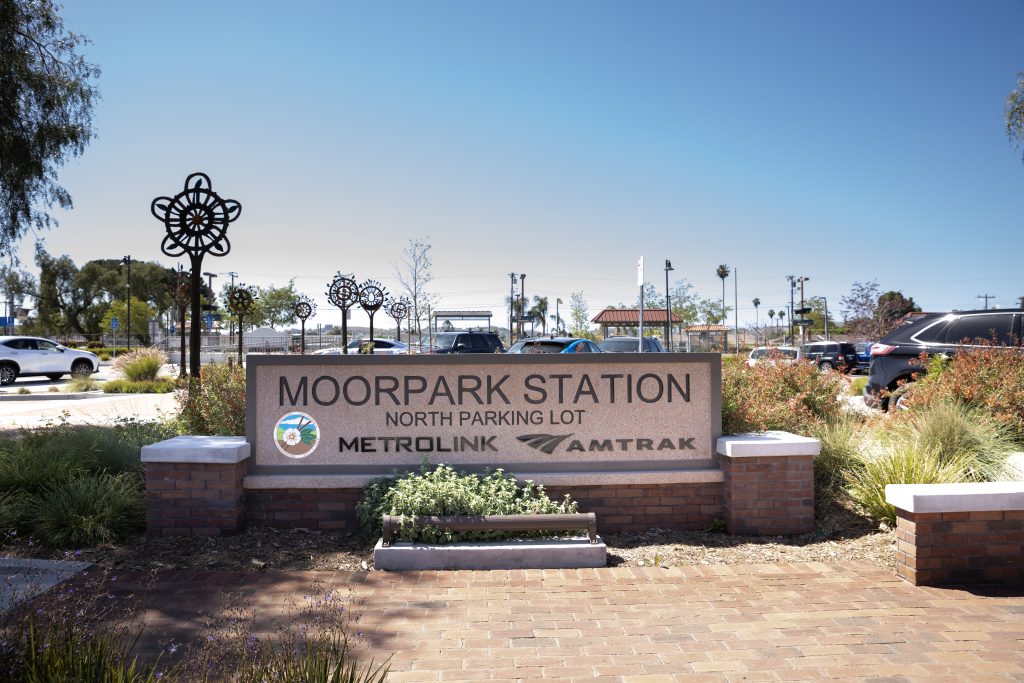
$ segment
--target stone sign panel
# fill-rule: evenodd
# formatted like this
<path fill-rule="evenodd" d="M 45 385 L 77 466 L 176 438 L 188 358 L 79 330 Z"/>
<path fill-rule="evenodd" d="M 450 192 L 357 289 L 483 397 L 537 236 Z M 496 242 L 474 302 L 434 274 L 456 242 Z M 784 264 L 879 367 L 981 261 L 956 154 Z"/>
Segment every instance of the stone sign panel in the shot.
<path fill-rule="evenodd" d="M 529 466 L 532 471 L 592 471 L 604 469 L 644 469 L 706 466 L 713 458 L 716 440 L 721 432 L 721 375 L 719 354 L 576 354 L 528 355 L 477 354 L 461 356 L 296 356 L 250 355 L 247 359 L 247 439 L 252 448 L 251 473 L 263 474 L 304 472 L 309 474 L 384 473 L 419 465 L 427 456 L 431 462 L 472 466 Z"/>

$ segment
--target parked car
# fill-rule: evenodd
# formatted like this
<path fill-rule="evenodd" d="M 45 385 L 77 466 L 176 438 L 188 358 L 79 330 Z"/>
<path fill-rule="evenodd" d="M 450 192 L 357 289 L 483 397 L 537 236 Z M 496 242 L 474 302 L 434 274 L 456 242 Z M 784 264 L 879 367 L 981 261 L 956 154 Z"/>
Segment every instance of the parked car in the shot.
<path fill-rule="evenodd" d="M 604 352 L 639 352 L 639 338 L 635 336 L 613 336 L 607 338 L 597 345 Z M 643 340 L 643 352 L 663 352 L 665 351 L 659 339 L 645 336 Z"/>
<path fill-rule="evenodd" d="M 93 353 L 71 349 L 51 340 L 41 338 L 21 336 L 0 336 L 0 385 L 10 385 L 20 376 L 44 376 L 55 381 L 67 373 L 73 376 L 86 376 L 99 371 L 99 358 Z"/>
<path fill-rule="evenodd" d="M 393 340 L 383 339 L 373 339 L 374 355 L 397 355 L 409 353 L 409 347 L 404 343 Z M 359 354 L 361 346 L 369 341 L 368 339 L 351 340 L 347 345 L 348 349 L 348 354 Z M 344 354 L 344 350 L 339 347 L 324 348 L 314 352 L 313 355 L 339 355 Z"/>
<path fill-rule="evenodd" d="M 899 403 L 905 394 L 905 386 L 926 371 L 918 359 L 923 354 L 928 357 L 938 354 L 954 355 L 964 348 L 986 345 L 1008 348 L 1021 348 L 1022 321 L 1024 309 L 966 311 L 947 313 L 928 313 L 909 319 L 901 326 L 882 338 L 872 346 L 868 381 L 863 393 L 866 405 L 887 409 Z"/>
<path fill-rule="evenodd" d="M 760 363 L 774 364 L 778 362 L 787 365 L 797 362 L 802 358 L 802 349 L 795 347 L 768 347 L 762 346 L 752 350 L 745 362 L 746 366 L 753 367 Z"/>
<path fill-rule="evenodd" d="M 498 335 L 490 332 L 466 332 L 443 332 L 436 335 L 429 353 L 436 354 L 496 353 L 504 353 L 504 347 Z"/>
<path fill-rule="evenodd" d="M 827 371 L 838 369 L 845 371 L 851 371 L 857 367 L 857 356 L 854 344 L 846 342 L 811 342 L 805 344 L 801 347 L 803 357 L 817 365 L 820 370 Z"/>
<path fill-rule="evenodd" d="M 520 339 L 508 349 L 507 353 L 512 354 L 544 353 L 551 354 L 566 352 L 572 346 L 571 352 L 602 353 L 598 345 L 590 340 L 572 337 L 535 337 Z"/>
<path fill-rule="evenodd" d="M 856 342 L 854 345 L 857 356 L 857 364 L 856 371 L 867 373 L 869 368 L 871 355 L 870 353 L 872 342 Z"/>

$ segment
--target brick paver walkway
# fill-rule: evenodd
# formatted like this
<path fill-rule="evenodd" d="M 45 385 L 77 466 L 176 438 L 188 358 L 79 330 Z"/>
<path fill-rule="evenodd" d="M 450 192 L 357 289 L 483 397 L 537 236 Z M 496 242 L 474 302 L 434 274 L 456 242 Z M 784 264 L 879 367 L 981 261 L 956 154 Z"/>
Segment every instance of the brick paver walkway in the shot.
<path fill-rule="evenodd" d="M 199 611 L 210 608 L 223 591 L 243 591 L 257 611 L 260 629 L 271 629 L 286 597 L 307 594 L 316 581 L 351 590 L 362 601 L 359 628 L 366 634 L 370 655 L 379 660 L 392 654 L 390 681 L 424 682 L 473 680 L 567 682 L 604 680 L 654 683 L 697 680 L 750 681 L 852 679 L 939 681 L 1024 681 L 1024 586 L 994 591 L 915 587 L 869 564 L 848 562 L 699 567 L 385 573 L 282 573 L 172 572 L 163 576 L 147 600 L 149 625 L 155 630 L 185 638 Z"/>

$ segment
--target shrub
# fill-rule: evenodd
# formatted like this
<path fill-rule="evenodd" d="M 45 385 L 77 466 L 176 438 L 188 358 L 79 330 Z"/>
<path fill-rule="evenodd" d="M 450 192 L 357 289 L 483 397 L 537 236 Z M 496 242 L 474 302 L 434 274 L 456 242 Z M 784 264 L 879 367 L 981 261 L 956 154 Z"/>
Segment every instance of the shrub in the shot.
<path fill-rule="evenodd" d="M 135 381 L 127 379 L 119 379 L 109 380 L 102 384 L 102 390 L 106 393 L 138 394 L 142 393 L 153 394 L 169 393 L 175 390 L 177 385 L 175 380 L 170 378 L 159 378 L 154 380 L 143 380 Z"/>
<path fill-rule="evenodd" d="M 71 377 L 66 386 L 66 392 L 73 393 L 93 391 L 99 389 L 99 382 L 94 378 L 90 376 L 83 376 L 79 377 Z"/>
<path fill-rule="evenodd" d="M 115 372 L 121 373 L 127 379 L 133 381 L 154 381 L 160 370 L 168 361 L 166 354 L 159 348 L 142 348 L 118 357 L 112 365 Z"/>
<path fill-rule="evenodd" d="M 90 546 L 121 540 L 131 534 L 143 531 L 145 527 L 145 494 L 142 479 L 136 474 L 123 473 L 119 474 L 80 475 L 57 482 L 32 501 L 29 516 L 34 535 L 46 545 L 62 548 Z"/>
<path fill-rule="evenodd" d="M 489 471 L 482 475 L 459 472 L 443 464 L 432 467 L 425 463 L 419 471 L 391 479 L 374 479 L 365 488 L 363 497 L 357 506 L 357 518 L 369 538 L 381 535 L 382 515 L 424 516 L 433 515 L 559 514 L 577 512 L 577 505 L 567 494 L 561 503 L 550 501 L 543 487 L 528 481 L 521 483 L 500 469 Z M 454 533 L 429 527 L 417 528 L 410 525 L 402 529 L 399 536 L 404 540 L 440 543 L 471 539 L 478 540 L 520 537 L 528 534 L 490 531 Z"/>
<path fill-rule="evenodd" d="M 104 347 L 103 342 L 99 341 L 90 341 L 86 343 L 86 348 L 91 350 L 94 349 L 100 349 Z"/>
<path fill-rule="evenodd" d="M 753 368 L 747 367 L 739 357 L 722 360 L 722 417 L 724 434 L 782 430 L 804 435 L 810 435 L 816 427 L 839 417 L 842 407 L 837 399 L 843 388 L 844 380 L 839 373 L 818 371 L 811 363 L 796 363 L 791 365 L 759 363 Z"/>
<path fill-rule="evenodd" d="M 954 399 L 984 412 L 1008 428 L 1017 439 L 1024 440 L 1024 354 L 1015 351 L 989 346 L 982 346 L 964 350 L 952 358 L 936 357 L 928 361 L 928 372 L 914 387 L 911 410 L 923 409 L 932 404 Z"/>
<path fill-rule="evenodd" d="M 16 392 L 17 394 L 22 395 L 26 395 L 31 394 L 31 392 L 28 388 L 24 387 L 19 387 Z"/>
<path fill-rule="evenodd" d="M 190 378 L 180 382 L 176 397 L 181 409 L 179 418 L 180 432 L 195 435 L 241 436 L 245 434 L 246 394 L 245 374 L 243 368 L 232 365 L 211 364 L 202 368 L 200 380 Z"/>

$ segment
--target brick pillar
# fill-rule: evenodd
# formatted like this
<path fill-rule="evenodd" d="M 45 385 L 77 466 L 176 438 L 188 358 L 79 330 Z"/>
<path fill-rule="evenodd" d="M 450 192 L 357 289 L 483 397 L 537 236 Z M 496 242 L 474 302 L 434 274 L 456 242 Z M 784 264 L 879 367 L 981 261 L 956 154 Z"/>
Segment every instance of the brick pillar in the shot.
<path fill-rule="evenodd" d="M 820 450 L 820 441 L 783 432 L 769 432 L 762 434 L 750 434 L 719 438 L 717 446 L 719 463 L 724 475 L 724 505 L 727 530 L 732 534 L 765 535 L 794 535 L 812 532 L 814 528 L 814 483 L 813 460 Z"/>
<path fill-rule="evenodd" d="M 249 445 L 243 437 L 207 437 L 181 436 L 143 447 L 142 458 L 146 472 L 146 504 L 147 534 L 169 536 L 218 536 L 236 533 L 243 528 L 245 521 L 245 504 L 243 484 L 249 455 Z"/>

